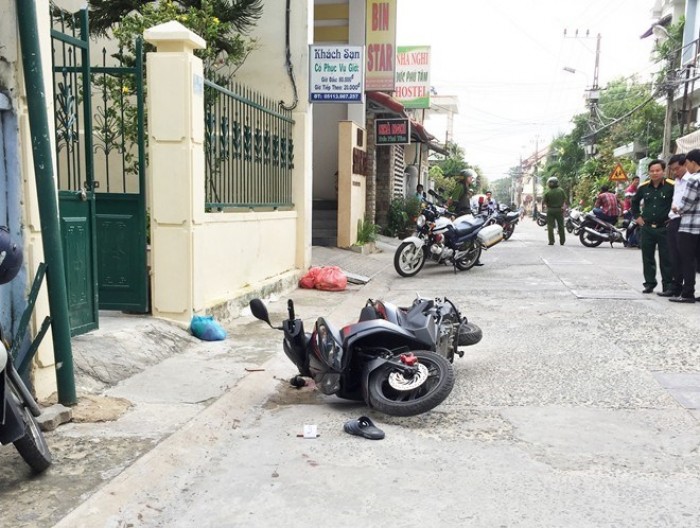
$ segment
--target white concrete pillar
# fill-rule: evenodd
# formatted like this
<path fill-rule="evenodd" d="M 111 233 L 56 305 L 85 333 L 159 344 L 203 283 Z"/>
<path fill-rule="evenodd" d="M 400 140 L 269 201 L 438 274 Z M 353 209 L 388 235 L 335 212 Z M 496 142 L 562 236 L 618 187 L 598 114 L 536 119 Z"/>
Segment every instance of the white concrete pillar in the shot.
<path fill-rule="evenodd" d="M 204 121 L 203 92 L 204 82 L 202 61 L 193 55 L 193 50 L 207 47 L 204 40 L 177 22 L 173 21 L 145 30 L 144 39 L 157 47 L 157 52 L 147 54 L 147 95 L 149 151 L 148 198 L 151 215 L 152 311 L 154 316 L 188 323 L 193 314 L 194 271 L 193 267 L 194 225 L 204 217 Z"/>

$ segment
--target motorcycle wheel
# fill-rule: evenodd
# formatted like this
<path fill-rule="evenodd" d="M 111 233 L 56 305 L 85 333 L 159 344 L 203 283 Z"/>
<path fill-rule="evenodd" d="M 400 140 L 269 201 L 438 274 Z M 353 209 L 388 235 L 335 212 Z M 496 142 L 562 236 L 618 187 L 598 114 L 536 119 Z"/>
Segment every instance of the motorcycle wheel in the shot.
<path fill-rule="evenodd" d="M 538 226 L 542 227 L 546 226 L 546 220 L 545 220 L 538 218 L 536 222 Z"/>
<path fill-rule="evenodd" d="M 481 341 L 483 334 L 482 330 L 476 325 L 472 323 L 465 323 L 467 322 L 461 324 L 458 334 L 458 346 L 470 346 L 476 344 Z"/>
<path fill-rule="evenodd" d="M 470 269 L 474 266 L 481 256 L 482 248 L 479 244 L 472 242 L 472 245 L 468 251 L 467 255 L 463 258 L 459 260 L 455 261 L 455 266 L 461 271 L 465 271 Z"/>
<path fill-rule="evenodd" d="M 596 247 L 602 244 L 602 240 L 596 238 L 592 238 L 589 232 L 584 229 L 581 229 L 579 237 L 580 241 L 584 246 L 589 247 Z"/>
<path fill-rule="evenodd" d="M 34 472 L 39 473 L 47 469 L 52 463 L 52 457 L 45 439 L 36 420 L 27 407 L 23 405 L 16 389 L 12 383 L 8 383 L 11 397 L 19 409 L 25 428 L 25 432 L 24 436 L 15 441 L 14 445 L 20 455 L 31 468 Z"/>
<path fill-rule="evenodd" d="M 410 277 L 416 275 L 422 268 L 425 262 L 426 256 L 423 248 L 417 248 L 412 242 L 403 242 L 397 249 L 394 258 L 394 267 L 398 274 L 404 277 Z"/>
<path fill-rule="evenodd" d="M 506 224 L 503 228 L 503 240 L 507 240 L 513 235 L 513 231 L 515 231 L 515 226 L 512 224 Z"/>
<path fill-rule="evenodd" d="M 567 221 L 565 226 L 568 233 L 572 233 L 574 230 L 573 224 L 569 221 Z"/>
<path fill-rule="evenodd" d="M 406 378 L 392 366 L 388 364 L 374 371 L 370 376 L 368 385 L 369 403 L 372 407 L 383 413 L 394 416 L 413 416 L 429 411 L 444 401 L 450 393 L 454 385 L 455 375 L 451 364 L 447 359 L 433 352 L 427 351 L 412 351 L 418 359 L 418 364 L 423 377 L 417 384 L 415 378 L 411 379 Z"/>

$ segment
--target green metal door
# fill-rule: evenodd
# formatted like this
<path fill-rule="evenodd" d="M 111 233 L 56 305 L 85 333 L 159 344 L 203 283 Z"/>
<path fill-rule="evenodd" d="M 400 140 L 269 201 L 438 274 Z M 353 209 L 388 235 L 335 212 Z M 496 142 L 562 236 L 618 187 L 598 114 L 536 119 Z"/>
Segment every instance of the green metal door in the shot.
<path fill-rule="evenodd" d="M 56 142 L 56 175 L 59 192 L 59 212 L 61 219 L 61 233 L 65 264 L 71 334 L 76 335 L 98 328 L 97 282 L 95 239 L 95 206 L 93 168 L 92 119 L 90 88 L 90 71 L 87 9 L 74 14 L 55 13 L 52 32 L 53 67 Z"/>
<path fill-rule="evenodd" d="M 103 49 L 101 65 L 92 67 L 93 81 L 93 96 L 98 95 L 95 111 L 93 132 L 95 143 L 96 211 L 98 281 L 100 309 L 145 313 L 149 310 L 148 295 L 148 271 L 146 259 L 147 229 L 145 198 L 145 144 L 144 121 L 143 66 L 142 42 L 138 39 L 134 44 L 133 55 L 127 50 L 121 50 L 117 55 L 118 65 L 107 65 L 112 58 Z"/>

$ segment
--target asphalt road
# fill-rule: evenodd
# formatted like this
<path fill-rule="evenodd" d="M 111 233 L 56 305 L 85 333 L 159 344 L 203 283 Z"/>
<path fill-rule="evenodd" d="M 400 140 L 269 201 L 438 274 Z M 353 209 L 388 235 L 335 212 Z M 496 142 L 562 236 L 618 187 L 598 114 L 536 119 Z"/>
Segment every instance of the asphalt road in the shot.
<path fill-rule="evenodd" d="M 512 238 L 483 254 L 484 266 L 454 275 L 451 268 L 427 265 L 416 278 L 401 278 L 393 271 L 391 252 L 367 256 L 377 273 L 368 285 L 339 293 L 296 291 L 297 309 L 308 324 L 321 314 L 341 325 L 356 318 L 367 296 L 404 304 L 418 292 L 424 296 L 447 295 L 484 331 L 484 339 L 454 363 L 458 379 L 450 397 L 434 411 L 410 419 L 377 414 L 358 404 L 291 389 L 283 380 L 295 372 L 281 351 L 280 334 L 256 332 L 252 339 L 272 352 L 260 371 L 243 376 L 233 387 L 90 496 L 56 527 L 185 527 L 356 526 L 615 527 L 700 527 L 700 305 L 677 305 L 655 295 L 643 295 L 640 251 L 616 247 L 584 248 L 575 238 L 563 246 L 547 246 L 545 231 L 525 219 Z M 343 433 L 343 422 L 367 413 L 386 433 L 384 441 L 370 441 Z M 319 439 L 298 438 L 305 424 L 318 425 Z M 282 299 L 269 305 L 274 319 L 281 319 L 285 306 Z M 233 352 L 246 338 L 233 338 Z M 243 317 L 240 329 L 255 323 Z"/>

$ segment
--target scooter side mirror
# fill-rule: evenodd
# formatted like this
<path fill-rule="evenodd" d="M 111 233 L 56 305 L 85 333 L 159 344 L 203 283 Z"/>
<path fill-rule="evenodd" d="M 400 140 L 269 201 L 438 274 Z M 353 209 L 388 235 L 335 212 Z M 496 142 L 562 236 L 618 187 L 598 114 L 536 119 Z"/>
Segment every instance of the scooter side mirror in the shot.
<path fill-rule="evenodd" d="M 260 299 L 256 298 L 250 301 L 249 305 L 252 313 L 254 317 L 260 320 L 265 322 L 272 327 L 266 307 Z"/>

